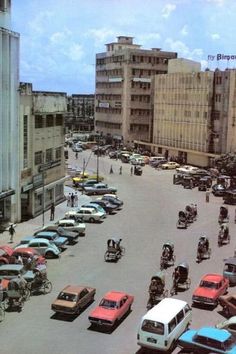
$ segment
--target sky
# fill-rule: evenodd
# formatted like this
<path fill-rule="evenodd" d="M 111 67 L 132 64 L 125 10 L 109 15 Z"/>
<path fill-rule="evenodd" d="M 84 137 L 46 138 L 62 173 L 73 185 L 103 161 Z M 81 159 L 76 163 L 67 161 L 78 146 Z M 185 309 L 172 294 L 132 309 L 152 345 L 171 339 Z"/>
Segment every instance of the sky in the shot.
<path fill-rule="evenodd" d="M 142 45 L 143 49 L 159 48 L 163 50 L 177 52 L 179 58 L 186 58 L 201 62 L 203 71 L 207 67 L 213 70 L 217 67 L 221 69 L 236 67 L 236 59 L 228 60 L 216 60 L 217 54 L 236 55 L 236 42 L 235 38 L 236 24 L 236 0 L 76 0 L 12 0 L 12 29 L 20 34 L 20 81 L 33 83 L 33 90 L 66 92 L 68 94 L 93 94 L 95 90 L 95 59 L 96 53 L 106 52 L 105 44 L 116 41 L 116 36 L 134 36 L 134 43 Z M 209 55 L 215 57 L 210 59 Z"/>

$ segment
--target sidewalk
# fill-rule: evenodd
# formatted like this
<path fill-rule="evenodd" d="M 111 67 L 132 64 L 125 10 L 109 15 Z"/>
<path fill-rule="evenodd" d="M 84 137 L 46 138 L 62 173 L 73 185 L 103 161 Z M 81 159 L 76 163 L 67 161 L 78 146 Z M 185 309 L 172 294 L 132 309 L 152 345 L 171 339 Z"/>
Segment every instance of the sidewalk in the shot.
<path fill-rule="evenodd" d="M 12 247 L 16 246 L 20 241 L 24 237 L 33 235 L 35 231 L 41 229 L 43 224 L 43 218 L 42 214 L 34 218 L 18 224 L 16 224 L 15 229 L 16 232 L 14 236 L 13 243 L 9 243 L 10 237 L 8 230 L 0 234 L 0 246 L 4 245 L 8 245 Z M 55 216 L 54 221 L 50 221 L 50 210 L 44 212 L 44 225 L 46 226 L 54 223 L 59 219 L 64 218 L 65 212 L 71 210 L 72 208 L 67 206 L 67 201 L 62 202 L 62 203 L 55 206 Z M 89 201 L 91 198 L 85 195 L 83 195 L 77 191 L 78 195 L 79 199 L 79 206 Z M 65 195 L 66 197 L 70 192 L 75 192 L 75 190 L 67 186 L 64 187 Z"/>

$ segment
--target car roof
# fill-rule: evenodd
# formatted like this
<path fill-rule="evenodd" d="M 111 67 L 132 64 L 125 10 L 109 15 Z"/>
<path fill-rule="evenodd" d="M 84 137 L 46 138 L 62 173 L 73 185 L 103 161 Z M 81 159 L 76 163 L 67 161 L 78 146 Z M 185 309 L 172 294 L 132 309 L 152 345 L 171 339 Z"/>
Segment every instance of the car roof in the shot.
<path fill-rule="evenodd" d="M 88 287 L 81 285 L 68 285 L 64 288 L 63 288 L 62 292 L 65 292 L 73 294 L 77 294 L 81 292 L 84 288 L 88 288 Z"/>
<path fill-rule="evenodd" d="M 143 316 L 143 320 L 148 319 L 146 320 L 160 321 L 163 323 L 169 323 L 171 319 L 173 319 L 174 314 L 177 314 L 183 307 L 187 305 L 187 302 L 186 302 L 182 300 L 170 298 L 165 298 L 160 302 L 156 305 Z"/>
<path fill-rule="evenodd" d="M 211 273 L 204 275 L 201 280 L 214 282 L 218 282 L 222 280 L 224 277 L 220 274 Z"/>
<path fill-rule="evenodd" d="M 41 231 L 38 233 L 36 234 L 42 236 L 46 235 L 49 236 L 47 235 L 52 236 L 57 236 L 57 233 L 53 231 Z"/>
<path fill-rule="evenodd" d="M 230 338 L 231 336 L 230 332 L 227 331 L 227 330 L 215 328 L 216 327 L 203 327 L 197 331 L 197 336 L 201 336 L 216 340 L 220 342 L 224 342 Z"/>
<path fill-rule="evenodd" d="M 51 244 L 49 240 L 48 239 L 40 238 L 36 238 L 38 237 L 32 239 L 31 238 L 30 243 L 33 242 L 42 242 L 43 241 L 49 244 Z"/>
<path fill-rule="evenodd" d="M 75 220 L 73 219 L 62 219 L 64 220 L 59 220 L 58 224 L 61 225 L 62 223 L 62 225 L 66 223 L 68 223 L 75 224 Z"/>
<path fill-rule="evenodd" d="M 18 248 L 14 250 L 13 254 L 16 253 L 32 253 L 36 255 L 38 255 L 38 253 L 34 248 L 30 247 L 21 247 L 23 248 Z"/>
<path fill-rule="evenodd" d="M 24 268 L 24 266 L 20 264 L 8 264 L 4 265 L 0 265 L 0 270 L 8 269 L 15 270 L 22 270 L 20 269 Z"/>
<path fill-rule="evenodd" d="M 109 291 L 111 292 L 106 293 L 103 298 L 113 301 L 118 301 L 123 297 L 128 294 L 124 293 L 126 292 L 113 291 Z"/>

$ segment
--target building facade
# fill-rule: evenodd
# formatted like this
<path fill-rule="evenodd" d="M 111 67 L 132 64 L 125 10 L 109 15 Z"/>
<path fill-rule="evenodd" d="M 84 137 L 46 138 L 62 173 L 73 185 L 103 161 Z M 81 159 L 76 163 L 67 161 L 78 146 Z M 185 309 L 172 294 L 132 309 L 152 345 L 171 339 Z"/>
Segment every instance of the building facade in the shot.
<path fill-rule="evenodd" d="M 32 90 L 32 84 L 26 83 L 20 83 L 20 125 L 21 147 L 20 151 L 21 155 L 21 163 L 20 167 L 21 173 L 20 179 L 21 191 L 21 218 L 25 219 L 36 216 L 49 209 L 52 203 L 57 204 L 64 200 L 65 163 L 64 154 L 65 131 L 64 124 L 64 117 L 66 113 L 67 102 L 66 99 L 66 93 L 35 91 Z"/>
<path fill-rule="evenodd" d="M 156 75 L 154 81 L 154 108 L 153 131 L 153 151 L 170 156 L 178 157 L 180 161 L 201 166 L 206 166 L 210 165 L 212 159 L 222 153 L 236 151 L 235 138 L 235 83 L 235 70 L 227 70 L 223 72 L 217 70 L 214 72 L 210 71 L 200 72 L 200 64 L 190 61 L 181 59 L 177 59 L 169 62 L 170 69 L 166 75 Z"/>
<path fill-rule="evenodd" d="M 94 94 L 73 94 L 67 97 L 67 111 L 65 119 L 65 126 L 67 131 L 76 131 L 82 133 L 89 133 L 94 131 Z"/>
<path fill-rule="evenodd" d="M 136 139 L 150 142 L 152 129 L 151 79 L 154 75 L 166 73 L 169 59 L 177 58 L 177 53 L 161 51 L 158 47 L 151 50 L 141 49 L 141 45 L 133 44 L 133 37 L 119 36 L 117 42 L 106 44 L 107 52 L 96 54 L 96 85 L 95 108 L 95 131 L 105 136 L 110 136 L 116 139 L 122 140 L 126 143 L 130 143 Z"/>
<path fill-rule="evenodd" d="M 18 113 L 19 103 L 19 34 L 11 30 L 11 0 L 1 0 L 0 3 L 0 152 L 1 150 L 0 159 L 0 228 L 4 228 L 10 221 L 15 222 L 20 220 L 20 206 L 19 161 L 19 117 Z"/>

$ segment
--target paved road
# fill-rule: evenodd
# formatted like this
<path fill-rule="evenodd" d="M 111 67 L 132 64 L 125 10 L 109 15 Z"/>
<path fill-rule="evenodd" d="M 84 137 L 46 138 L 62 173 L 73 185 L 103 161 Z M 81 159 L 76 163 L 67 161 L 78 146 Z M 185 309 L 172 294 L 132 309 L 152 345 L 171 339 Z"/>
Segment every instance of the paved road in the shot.
<path fill-rule="evenodd" d="M 159 270 L 159 264 L 162 242 L 169 240 L 175 243 L 176 263 L 185 260 L 190 264 L 191 289 L 180 293 L 176 296 L 187 301 L 191 304 L 192 291 L 198 283 L 201 276 L 207 272 L 217 272 L 222 273 L 223 265 L 222 259 L 233 254 L 235 245 L 234 236 L 236 227 L 233 223 L 234 208 L 230 207 L 231 220 L 230 224 L 231 244 L 221 248 L 217 248 L 217 236 L 218 228 L 217 219 L 222 199 L 211 196 L 210 203 L 205 203 L 205 193 L 194 190 L 185 190 L 180 186 L 172 185 L 172 171 L 156 171 L 148 166 L 144 168 L 143 176 L 130 176 L 130 165 L 123 164 L 123 174 L 119 175 L 120 162 L 105 157 L 100 159 L 100 173 L 106 175 L 108 183 L 118 187 L 118 195 L 125 201 L 124 208 L 115 215 L 111 215 L 101 224 L 87 224 L 87 232 L 86 237 L 80 239 L 77 245 L 69 246 L 59 260 L 49 260 L 48 275 L 53 284 L 53 290 L 51 294 L 31 297 L 30 301 L 26 303 L 22 313 L 7 313 L 4 321 L 1 325 L 1 352 L 5 354 L 15 353 L 30 354 L 42 352 L 46 354 L 132 354 L 141 352 L 136 343 L 137 328 L 142 315 L 146 312 L 147 292 L 151 276 Z M 91 330 L 88 319 L 89 312 L 99 301 L 105 292 L 112 290 L 125 290 L 135 296 L 133 310 L 125 320 L 110 334 Z M 79 316 L 72 321 L 62 317 L 56 319 L 50 309 L 50 304 L 62 288 L 68 284 L 87 284 L 93 286 L 97 289 L 95 302 L 90 306 Z M 111 236 L 117 236 L 123 238 L 123 244 L 126 249 L 126 255 L 116 264 L 105 263 L 103 258 L 106 247 L 106 240 Z M 177 212 L 185 207 L 190 201 L 198 204 L 199 216 L 197 221 L 186 230 L 176 230 Z M 213 325 L 224 318 L 219 313 L 220 308 L 209 311 L 194 308 L 192 326 L 196 328 L 206 324 Z M 212 258 L 199 264 L 195 263 L 197 240 L 204 233 L 209 237 L 212 250 Z M 90 157 L 90 152 L 86 151 L 76 160 L 71 159 L 69 164 L 82 167 L 84 159 Z M 86 168 L 92 172 L 96 171 L 96 159 L 92 155 Z M 166 271 L 166 286 L 170 289 L 173 267 Z M 108 174 L 112 163 L 114 174 Z M 235 292 L 232 287 L 229 292 Z M 27 223 L 25 228 L 28 235 Z"/>

